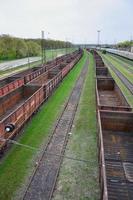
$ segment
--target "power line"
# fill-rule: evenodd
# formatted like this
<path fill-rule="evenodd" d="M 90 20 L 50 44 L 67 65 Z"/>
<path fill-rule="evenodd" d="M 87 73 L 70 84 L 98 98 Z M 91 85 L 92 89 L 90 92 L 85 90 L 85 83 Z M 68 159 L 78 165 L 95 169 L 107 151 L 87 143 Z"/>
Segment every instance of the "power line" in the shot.
<path fill-rule="evenodd" d="M 89 163 L 94 163 L 97 161 L 93 162 L 85 159 L 75 158 L 70 156 L 66 156 L 63 154 L 58 154 L 47 152 L 47 150 L 42 151 L 47 155 L 55 156 L 60 157 L 62 157 L 70 160 L 82 162 Z M 0 138 L 0 141 L 6 142 L 14 144 L 18 146 L 20 146 L 24 148 L 26 148 L 32 150 L 38 150 L 36 151 L 40 152 L 40 149 L 35 147 L 31 147 L 33 146 L 23 144 L 14 140 L 8 139 Z"/>

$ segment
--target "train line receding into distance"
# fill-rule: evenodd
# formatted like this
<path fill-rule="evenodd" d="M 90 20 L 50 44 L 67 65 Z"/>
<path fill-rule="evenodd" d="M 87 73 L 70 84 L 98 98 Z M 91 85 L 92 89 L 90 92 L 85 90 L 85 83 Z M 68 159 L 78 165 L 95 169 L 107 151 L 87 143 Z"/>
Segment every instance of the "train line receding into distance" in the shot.
<path fill-rule="evenodd" d="M 0 89 L 1 93 L 0 94 L 0 153 L 2 154 L 5 148 L 8 144 L 8 140 L 13 138 L 17 134 L 21 131 L 20 130 L 29 119 L 32 115 L 36 113 L 38 109 L 52 93 L 59 84 L 63 79 L 75 65 L 78 62 L 82 55 L 82 50 L 78 50 L 68 55 L 63 56 L 60 58 L 58 58 L 51 62 L 39 68 L 34 69 L 30 69 L 17 74 L 15 74 L 10 77 L 0 80 Z M 18 85 L 18 81 L 23 84 Z"/>
<path fill-rule="evenodd" d="M 95 65 L 96 71 L 96 86 L 97 108 L 98 130 L 98 134 L 99 142 L 98 140 L 99 148 L 99 177 L 101 193 L 100 200 L 133 200 L 133 114 L 131 106 L 128 103 L 125 97 L 116 83 L 113 79 L 108 71 L 108 69 L 104 63 L 100 55 L 94 50 Z M 98 69 L 101 68 L 101 70 Z"/>

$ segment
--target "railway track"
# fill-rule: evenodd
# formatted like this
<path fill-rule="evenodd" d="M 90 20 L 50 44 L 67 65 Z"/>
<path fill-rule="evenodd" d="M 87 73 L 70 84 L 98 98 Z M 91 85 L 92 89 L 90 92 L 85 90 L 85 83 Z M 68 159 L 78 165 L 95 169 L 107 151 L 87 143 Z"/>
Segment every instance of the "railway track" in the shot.
<path fill-rule="evenodd" d="M 133 74 L 133 68 L 131 69 L 129 65 L 125 63 L 124 64 L 124 60 L 123 62 L 119 60 L 118 59 L 117 57 L 110 55 L 111 59 L 112 59 L 116 62 L 118 63 L 123 67 L 129 72 Z"/>
<path fill-rule="evenodd" d="M 71 130 L 72 125 L 75 115 L 77 107 L 79 102 L 80 96 L 87 71 L 88 67 L 88 58 L 79 77 L 66 105 L 63 112 L 62 113 L 60 119 L 59 119 L 51 137 L 46 146 L 43 152 L 38 165 L 35 170 L 33 174 L 25 191 L 22 199 L 25 200 L 39 200 L 37 199 L 44 200 L 48 200 L 52 198 L 52 196 L 56 182 L 57 178 L 60 168 L 62 162 L 63 156 L 67 142 L 69 137 L 69 133 Z M 59 156 L 56 155 L 61 155 Z"/>
<path fill-rule="evenodd" d="M 123 62 L 127 63 L 129 66 L 133 67 L 133 60 L 130 60 L 127 58 L 122 57 L 122 56 L 110 53 L 108 54 L 112 55 L 117 58 Z"/>
<path fill-rule="evenodd" d="M 113 71 L 120 79 L 125 85 L 127 88 L 131 93 L 133 96 L 133 85 L 120 71 L 116 69 L 112 63 L 106 58 L 104 56 L 104 59 L 109 67 L 113 70 Z"/>

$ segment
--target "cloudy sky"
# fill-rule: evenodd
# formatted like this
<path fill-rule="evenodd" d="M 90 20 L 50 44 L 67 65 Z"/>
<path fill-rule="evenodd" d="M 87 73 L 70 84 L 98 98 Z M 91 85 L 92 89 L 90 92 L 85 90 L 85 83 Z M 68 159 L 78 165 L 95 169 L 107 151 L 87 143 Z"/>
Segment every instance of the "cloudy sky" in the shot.
<path fill-rule="evenodd" d="M 77 43 L 97 43 L 97 30 L 101 30 L 100 39 L 100 43 L 111 43 L 118 42 L 124 40 L 130 40 L 133 36 L 133 0 L 0 0 L 0 34 L 8 34 L 19 37 L 34 38 L 38 38 L 41 34 L 41 30 L 45 30 L 45 37 L 64 40 L 68 40 Z"/>

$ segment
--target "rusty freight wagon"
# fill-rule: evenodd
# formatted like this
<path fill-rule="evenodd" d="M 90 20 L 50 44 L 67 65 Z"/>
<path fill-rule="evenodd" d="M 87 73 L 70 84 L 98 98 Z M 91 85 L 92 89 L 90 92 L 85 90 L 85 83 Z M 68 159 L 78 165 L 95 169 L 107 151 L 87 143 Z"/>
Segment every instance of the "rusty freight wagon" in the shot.
<path fill-rule="evenodd" d="M 68 73 L 80 58 L 81 56 L 81 54 L 75 55 L 76 59 L 70 58 L 66 60 L 68 61 L 61 64 L 57 65 L 51 69 L 46 72 L 41 74 L 41 75 L 29 82 L 29 85 L 39 85 L 43 87 L 44 89 L 44 99 L 47 99 L 50 95 L 54 89 L 60 82 L 64 77 L 64 76 L 68 74 Z"/>
<path fill-rule="evenodd" d="M 107 71 L 100 70 L 96 72 L 96 90 L 98 109 L 97 109 L 99 129 L 99 158 L 100 174 L 101 200 L 133 200 L 133 114 L 131 106 L 128 103 L 126 98 L 123 94 L 119 87 Z M 96 68 L 96 70 L 101 68 L 100 67 Z"/>
<path fill-rule="evenodd" d="M 54 89 L 59 83 L 62 79 L 62 73 L 57 66 L 52 69 L 42 74 L 33 80 L 29 82 L 29 85 L 38 85 L 43 87 L 44 93 L 44 100 L 48 98 Z"/>
<path fill-rule="evenodd" d="M 61 64 L 60 63 L 60 68 L 62 72 L 62 77 L 65 77 L 69 71 L 73 68 L 76 63 L 78 62 L 82 55 L 82 53 L 79 53 L 74 56 L 74 57 L 67 59 L 67 61 Z"/>
<path fill-rule="evenodd" d="M 97 78 L 96 82 L 96 86 L 97 102 L 99 109 L 110 110 L 119 110 L 131 111 L 132 109 L 128 103 L 125 97 L 116 83 L 112 78 Z"/>
<path fill-rule="evenodd" d="M 94 52 L 94 56 L 96 67 L 104 67 L 105 66 L 103 61 L 100 55 L 95 51 Z"/>
<path fill-rule="evenodd" d="M 16 73 L 11 76 L 8 77 L 0 80 L 0 97 L 5 95 L 27 83 L 35 78 L 47 70 L 50 69 L 56 65 L 52 63 L 53 64 L 48 64 L 44 67 L 46 68 L 38 67 L 36 67 L 22 71 L 23 72 Z"/>
<path fill-rule="evenodd" d="M 25 84 L 32 80 L 38 76 L 42 73 L 45 72 L 45 68 L 41 67 L 33 67 L 35 68 L 28 69 L 19 73 L 12 75 L 12 77 L 19 78 L 23 78 L 24 80 L 24 82 Z"/>
<path fill-rule="evenodd" d="M 23 78 L 8 77 L 8 78 L 1 79 L 0 82 L 0 97 L 5 95 L 18 88 L 22 86 L 23 84 L 24 86 L 24 82 Z"/>
<path fill-rule="evenodd" d="M 45 94 L 45 97 L 43 98 L 48 98 L 53 90 L 59 83 L 64 77 L 71 69 L 75 64 L 80 59 L 81 55 L 76 55 L 76 58 L 75 59 L 71 58 L 67 59 L 67 61 L 61 64 L 57 65 L 51 69 L 46 72 L 42 74 L 28 83 L 31 85 L 39 85 L 43 86 Z"/>
<path fill-rule="evenodd" d="M 100 174 L 101 197 L 102 200 L 132 200 L 133 198 L 133 112 L 128 112 L 120 111 L 122 112 L 105 111 L 101 111 L 101 109 L 98 113 L 99 125 L 99 148 Z"/>
<path fill-rule="evenodd" d="M 16 90 L 11 92 L 5 96 L 1 97 L 0 98 L 0 139 L 1 137 L 0 144 L 0 150 L 6 143 L 7 142 L 3 139 L 8 139 L 13 137 L 19 130 L 34 112 L 38 109 L 39 105 L 43 102 L 44 98 L 44 92 L 42 87 L 36 86 L 30 86 L 26 85 L 16 89 Z"/>
<path fill-rule="evenodd" d="M 96 67 L 96 76 L 99 77 L 103 78 L 106 77 L 111 77 L 111 76 L 107 67 Z"/>
<path fill-rule="evenodd" d="M 108 69 L 105 65 L 103 61 L 102 62 L 102 66 L 98 66 L 100 65 L 96 63 L 95 65 L 96 71 L 96 76 L 99 77 L 111 77 L 111 76 Z M 100 59 L 101 60 L 102 59 L 100 55 L 99 54 L 95 54 L 97 55 L 97 58 L 95 58 L 95 62 L 98 58 L 98 61 Z"/>

